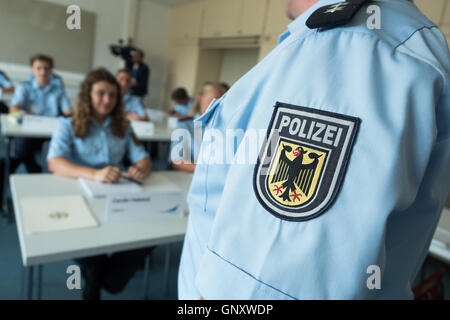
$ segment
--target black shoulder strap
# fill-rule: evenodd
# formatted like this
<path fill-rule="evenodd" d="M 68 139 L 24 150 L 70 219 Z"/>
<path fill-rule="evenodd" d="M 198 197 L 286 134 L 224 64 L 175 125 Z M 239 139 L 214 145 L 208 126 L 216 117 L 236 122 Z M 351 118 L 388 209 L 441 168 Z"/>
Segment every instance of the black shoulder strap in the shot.
<path fill-rule="evenodd" d="M 311 29 L 324 28 L 331 28 L 348 23 L 365 3 L 370 0 L 348 0 L 345 1 L 322 7 L 315 11 L 309 18 L 306 23 L 306 26 Z"/>

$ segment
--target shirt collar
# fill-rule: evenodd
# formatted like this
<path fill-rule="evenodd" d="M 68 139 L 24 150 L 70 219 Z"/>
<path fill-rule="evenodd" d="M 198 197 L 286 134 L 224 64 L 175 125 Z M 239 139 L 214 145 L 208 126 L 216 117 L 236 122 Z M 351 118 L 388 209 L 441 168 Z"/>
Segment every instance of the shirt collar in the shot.
<path fill-rule="evenodd" d="M 91 117 L 91 123 L 92 123 L 94 127 L 99 128 L 106 128 L 110 126 L 111 124 L 111 116 L 108 116 L 104 122 L 100 127 L 100 125 L 92 115 Z"/>
<path fill-rule="evenodd" d="M 43 90 L 43 91 L 47 91 L 51 89 L 53 85 L 51 81 L 51 79 L 45 88 L 41 88 L 37 80 L 33 77 L 32 81 L 31 79 L 31 84 L 34 89 Z"/>

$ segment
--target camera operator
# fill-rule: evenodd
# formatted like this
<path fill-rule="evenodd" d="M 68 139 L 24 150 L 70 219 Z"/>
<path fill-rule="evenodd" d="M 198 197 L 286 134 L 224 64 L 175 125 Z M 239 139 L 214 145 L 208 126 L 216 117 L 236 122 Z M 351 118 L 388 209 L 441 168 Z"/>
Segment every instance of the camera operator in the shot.
<path fill-rule="evenodd" d="M 143 61 L 144 54 L 142 50 L 138 49 L 132 54 L 131 62 L 132 60 L 132 64 L 130 69 L 132 73 L 132 82 L 131 93 L 136 96 L 143 98 L 147 95 L 148 91 L 148 85 L 150 74 L 150 69 Z"/>

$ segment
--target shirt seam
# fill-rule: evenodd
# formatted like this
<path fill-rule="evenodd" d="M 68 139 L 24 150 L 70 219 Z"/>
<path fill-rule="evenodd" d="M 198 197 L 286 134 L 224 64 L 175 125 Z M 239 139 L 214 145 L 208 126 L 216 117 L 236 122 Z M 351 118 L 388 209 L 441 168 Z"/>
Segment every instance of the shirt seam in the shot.
<path fill-rule="evenodd" d="M 231 265 L 240 271 L 244 273 L 256 281 L 278 292 L 295 300 L 299 300 L 298 298 L 294 297 L 291 295 L 282 291 L 282 290 L 276 288 L 258 279 L 248 272 L 238 266 L 227 260 L 216 252 L 208 247 L 207 248 L 208 250 L 222 260 L 227 263 Z"/>

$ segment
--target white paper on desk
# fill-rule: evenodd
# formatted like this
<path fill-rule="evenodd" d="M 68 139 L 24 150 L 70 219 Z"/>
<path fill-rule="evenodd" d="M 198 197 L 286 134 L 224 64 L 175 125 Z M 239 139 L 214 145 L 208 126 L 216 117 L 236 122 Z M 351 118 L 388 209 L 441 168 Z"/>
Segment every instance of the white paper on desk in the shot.
<path fill-rule="evenodd" d="M 172 192 L 145 192 L 132 194 L 114 195 L 107 197 L 107 201 L 105 217 L 105 222 L 124 221 L 131 221 L 148 219 L 156 216 L 169 215 L 181 215 L 183 207 L 183 191 L 174 191 Z"/>
<path fill-rule="evenodd" d="M 26 115 L 23 117 L 23 121 L 21 125 L 23 129 L 28 130 L 44 130 L 42 129 L 48 130 L 53 132 L 53 130 L 57 128 L 58 123 L 58 119 L 59 118 L 34 115 Z"/>
<path fill-rule="evenodd" d="M 23 212 L 24 231 L 26 235 L 37 233 L 55 231 L 60 231 L 74 229 L 97 227 L 98 223 L 90 211 L 85 202 L 83 197 L 79 195 L 71 196 L 39 197 L 24 197 L 21 201 Z"/>
<path fill-rule="evenodd" d="M 79 178 L 78 180 L 84 191 L 87 196 L 93 198 L 103 198 L 109 195 L 120 194 L 127 194 L 139 192 L 143 191 L 142 187 L 135 183 L 129 181 L 122 178 L 119 182 L 110 184 L 82 178 Z"/>
<path fill-rule="evenodd" d="M 139 136 L 150 135 L 154 135 L 155 131 L 155 127 L 153 123 L 152 122 L 144 121 L 133 121 L 132 120 L 131 125 L 135 134 L 139 137 Z"/>

